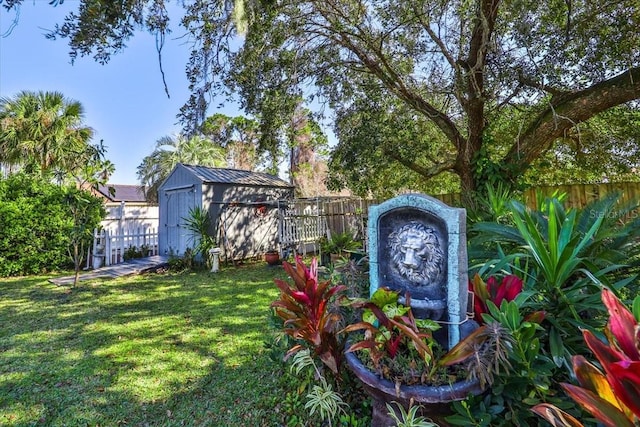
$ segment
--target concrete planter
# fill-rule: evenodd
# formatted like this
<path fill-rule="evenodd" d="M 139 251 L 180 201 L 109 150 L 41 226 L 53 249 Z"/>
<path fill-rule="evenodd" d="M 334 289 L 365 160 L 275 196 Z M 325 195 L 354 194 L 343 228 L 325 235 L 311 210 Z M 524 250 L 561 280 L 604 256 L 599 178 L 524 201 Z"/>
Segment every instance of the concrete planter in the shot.
<path fill-rule="evenodd" d="M 351 370 L 363 384 L 365 391 L 371 396 L 373 403 L 372 427 L 382 427 L 395 426 L 395 421 L 388 415 L 387 402 L 394 407 L 393 401 L 402 405 L 407 409 L 412 398 L 415 405 L 420 405 L 422 409 L 419 414 L 426 417 L 441 426 L 449 426 L 443 418 L 452 414 L 449 408 L 451 402 L 461 400 L 471 394 L 477 395 L 483 392 L 478 381 L 462 381 L 456 383 L 436 386 L 418 385 L 406 386 L 402 384 L 397 391 L 395 383 L 380 377 L 366 367 L 353 351 L 345 354 L 347 364 Z"/>

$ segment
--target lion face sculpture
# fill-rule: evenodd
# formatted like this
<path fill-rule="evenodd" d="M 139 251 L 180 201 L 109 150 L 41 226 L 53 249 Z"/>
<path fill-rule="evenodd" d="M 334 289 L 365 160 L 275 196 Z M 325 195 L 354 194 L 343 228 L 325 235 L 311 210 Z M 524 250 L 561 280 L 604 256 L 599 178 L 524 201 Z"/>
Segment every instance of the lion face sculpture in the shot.
<path fill-rule="evenodd" d="M 398 228 L 389 235 L 389 245 L 393 268 L 397 270 L 399 274 L 414 284 L 424 286 L 439 283 L 444 270 L 445 257 L 434 229 L 418 222 L 412 221 Z"/>

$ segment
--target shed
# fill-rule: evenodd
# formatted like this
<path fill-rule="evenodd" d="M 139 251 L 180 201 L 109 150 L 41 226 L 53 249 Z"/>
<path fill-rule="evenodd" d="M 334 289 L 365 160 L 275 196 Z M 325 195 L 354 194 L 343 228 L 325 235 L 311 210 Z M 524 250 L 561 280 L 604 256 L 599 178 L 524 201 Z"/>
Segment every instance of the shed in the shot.
<path fill-rule="evenodd" d="M 211 235 L 215 235 L 222 250 L 222 257 L 226 259 L 242 259 L 257 256 L 269 250 L 278 248 L 278 213 L 281 200 L 293 199 L 294 188 L 287 182 L 275 176 L 264 173 L 244 170 L 208 167 L 183 164 L 178 164 L 160 186 L 158 192 L 160 226 L 159 231 L 159 254 L 182 256 L 187 248 L 194 248 L 197 237 L 187 230 L 185 225 L 192 209 L 200 208 L 209 213 L 212 223 Z"/>

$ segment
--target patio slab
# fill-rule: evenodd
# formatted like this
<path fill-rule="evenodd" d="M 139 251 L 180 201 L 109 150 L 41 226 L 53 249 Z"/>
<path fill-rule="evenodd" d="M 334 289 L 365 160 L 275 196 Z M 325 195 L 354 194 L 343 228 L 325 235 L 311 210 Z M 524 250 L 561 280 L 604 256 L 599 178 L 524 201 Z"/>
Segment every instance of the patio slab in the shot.
<path fill-rule="evenodd" d="M 88 271 L 80 271 L 79 281 L 85 281 L 100 278 L 115 278 L 130 275 L 143 273 L 164 266 L 168 264 L 169 256 L 158 255 L 149 257 L 129 260 L 125 262 Z M 59 285 L 69 285 L 74 283 L 74 275 L 71 276 L 66 276 L 49 279 L 50 282 Z"/>

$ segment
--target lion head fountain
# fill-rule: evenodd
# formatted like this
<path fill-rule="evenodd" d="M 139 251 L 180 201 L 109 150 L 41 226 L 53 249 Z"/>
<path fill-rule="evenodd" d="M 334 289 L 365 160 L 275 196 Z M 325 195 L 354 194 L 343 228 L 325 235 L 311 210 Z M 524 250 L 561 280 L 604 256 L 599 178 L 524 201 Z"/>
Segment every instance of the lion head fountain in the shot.
<path fill-rule="evenodd" d="M 439 283 L 445 270 L 445 255 L 442 250 L 440 242 L 434 229 L 416 221 L 412 221 L 401 226 L 390 234 L 388 239 L 392 263 L 392 267 L 403 277 L 419 286 L 428 286 Z"/>
<path fill-rule="evenodd" d="M 421 194 L 408 194 L 391 199 L 381 204 L 369 207 L 368 235 L 371 285 L 370 290 L 372 295 L 378 287 L 387 287 L 397 291 L 402 295 L 409 293 L 411 306 L 416 317 L 427 318 L 441 322 L 448 348 L 460 341 L 461 332 L 467 319 L 467 298 L 466 217 L 464 209 L 450 207 L 436 199 Z"/>

